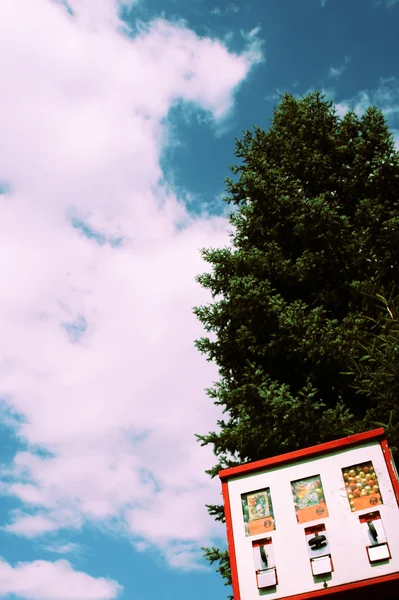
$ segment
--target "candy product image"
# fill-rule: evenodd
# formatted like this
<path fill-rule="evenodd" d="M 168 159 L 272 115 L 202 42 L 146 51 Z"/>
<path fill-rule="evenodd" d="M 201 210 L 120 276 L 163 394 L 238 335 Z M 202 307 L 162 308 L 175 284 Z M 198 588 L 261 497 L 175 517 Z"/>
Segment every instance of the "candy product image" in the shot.
<path fill-rule="evenodd" d="M 346 493 L 349 501 L 350 508 L 352 512 L 376 506 L 383 503 L 382 497 L 379 487 L 378 479 L 371 460 L 366 462 L 361 463 L 342 469 L 342 474 L 345 486 Z"/>
<path fill-rule="evenodd" d="M 292 481 L 291 487 L 296 513 L 298 523 L 302 523 L 323 518 L 328 517 L 328 511 L 320 475 L 316 475 L 308 478 Z"/>
<path fill-rule="evenodd" d="M 275 529 L 275 523 L 271 498 L 270 488 L 266 488 L 264 489 L 255 491 L 241 495 L 241 501 L 245 528 L 245 532 L 247 536 L 255 535 L 271 531 Z"/>

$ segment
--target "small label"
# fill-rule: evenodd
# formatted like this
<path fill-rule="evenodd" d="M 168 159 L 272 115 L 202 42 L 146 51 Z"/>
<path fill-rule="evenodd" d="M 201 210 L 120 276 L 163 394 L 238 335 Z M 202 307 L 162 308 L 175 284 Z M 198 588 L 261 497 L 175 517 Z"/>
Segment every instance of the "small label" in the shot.
<path fill-rule="evenodd" d="M 372 563 L 390 559 L 391 557 L 389 548 L 387 543 L 377 545 L 368 547 L 367 549 L 370 562 Z"/>
<path fill-rule="evenodd" d="M 272 568 L 265 571 L 262 571 L 257 574 L 257 581 L 258 589 L 262 589 L 266 588 L 275 587 L 277 584 L 276 568 Z"/>
<path fill-rule="evenodd" d="M 331 557 L 329 555 L 316 558 L 311 560 L 312 570 L 313 575 L 316 576 L 321 575 L 328 574 L 332 572 L 332 568 Z"/>

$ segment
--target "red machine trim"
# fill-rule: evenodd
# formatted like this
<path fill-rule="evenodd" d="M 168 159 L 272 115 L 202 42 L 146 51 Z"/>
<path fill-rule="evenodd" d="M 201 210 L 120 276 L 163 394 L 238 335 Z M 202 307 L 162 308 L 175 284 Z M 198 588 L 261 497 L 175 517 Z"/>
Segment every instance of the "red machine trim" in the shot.
<path fill-rule="evenodd" d="M 383 438 L 384 436 L 384 428 L 379 428 L 374 430 L 357 434 L 329 442 L 324 443 L 307 448 L 287 453 L 266 459 L 253 462 L 222 470 L 219 473 L 219 478 L 223 481 L 242 474 L 253 472 L 266 468 L 280 465 L 309 457 L 327 453 L 347 447 L 361 444 L 365 442 Z"/>
<path fill-rule="evenodd" d="M 222 491 L 224 503 L 226 527 L 227 531 L 227 535 L 229 555 L 231 571 L 234 600 L 240 600 L 240 592 L 238 575 L 233 532 L 228 485 L 227 481 L 222 481 Z"/>
<path fill-rule="evenodd" d="M 346 592 L 350 592 L 356 589 L 395 581 L 399 580 L 399 573 L 392 574 L 375 578 L 363 580 L 351 583 L 320 590 L 309 592 L 302 594 L 281 598 L 280 600 L 311 600 L 315 598 L 319 598 L 326 595 L 338 594 Z"/>
<path fill-rule="evenodd" d="M 399 483 L 396 472 L 393 462 L 392 456 L 387 443 L 386 439 L 382 439 L 380 443 L 385 460 L 390 478 L 393 488 L 398 505 L 399 507 Z"/>

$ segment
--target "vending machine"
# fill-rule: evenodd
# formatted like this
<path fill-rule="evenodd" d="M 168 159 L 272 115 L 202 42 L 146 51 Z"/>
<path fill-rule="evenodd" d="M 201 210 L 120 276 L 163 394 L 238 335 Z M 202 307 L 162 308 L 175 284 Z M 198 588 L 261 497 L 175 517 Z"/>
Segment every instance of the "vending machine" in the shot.
<path fill-rule="evenodd" d="M 261 598 L 303 600 L 335 594 L 341 600 L 354 597 L 383 600 L 399 600 L 399 485 L 397 473 L 382 428 L 316 446 L 224 470 L 219 473 L 222 484 L 234 596 L 234 600 L 257 600 Z"/>

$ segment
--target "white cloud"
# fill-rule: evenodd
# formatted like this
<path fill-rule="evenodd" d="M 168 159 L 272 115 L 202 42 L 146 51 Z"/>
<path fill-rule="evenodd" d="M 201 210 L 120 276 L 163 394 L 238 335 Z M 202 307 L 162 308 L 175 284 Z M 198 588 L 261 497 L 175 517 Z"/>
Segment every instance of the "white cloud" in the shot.
<path fill-rule="evenodd" d="M 80 514 L 76 509 L 72 509 L 70 505 L 65 505 L 56 507 L 54 501 L 51 508 L 47 510 L 42 510 L 49 505 L 45 498 L 41 499 L 39 495 L 37 505 L 43 509 L 32 514 L 19 509 L 14 510 L 10 512 L 11 522 L 2 528 L 9 533 L 13 533 L 19 535 L 29 538 L 34 538 L 39 535 L 55 532 L 61 529 L 80 529 L 82 525 L 82 518 Z M 8 494 L 13 494 L 13 490 L 8 487 Z M 20 499 L 22 498 L 14 492 L 15 495 Z M 40 493 L 39 487 L 38 492 Z"/>
<path fill-rule="evenodd" d="M 334 80 L 339 80 L 341 76 L 346 69 L 350 60 L 348 56 L 346 56 L 343 64 L 337 67 L 330 67 L 329 71 L 328 72 L 328 78 Z"/>
<path fill-rule="evenodd" d="M 122 588 L 117 582 L 108 579 L 91 577 L 85 573 L 73 570 L 69 562 L 65 560 L 60 560 L 55 562 L 41 561 L 36 561 L 29 563 L 19 563 L 14 567 L 0 558 L 0 596 L 6 596 L 12 594 L 27 600 L 111 600 L 117 597 Z"/>
<path fill-rule="evenodd" d="M 168 113 L 176 102 L 187 102 L 210 115 L 215 123 L 222 122 L 234 107 L 234 92 L 261 57 L 259 42 L 253 31 L 241 56 L 230 53 L 217 39 L 201 38 L 185 27 L 159 20 L 140 26 L 135 37 L 122 34 L 115 0 L 70 0 L 71 16 L 63 5 L 47 0 L 10 0 L 0 4 L 0 64 L 3 88 L 0 116 L 0 179 L 8 184 L 9 192 L 0 196 L 0 274 L 5 283 L 0 294 L 0 340 L 8 340 L 0 348 L 1 397 L 6 398 L 4 417 L 28 445 L 4 471 L 3 491 L 23 501 L 23 508 L 11 514 L 6 530 L 28 538 L 62 529 L 79 529 L 86 519 L 103 527 L 108 524 L 138 543 L 153 544 L 162 549 L 172 565 L 192 565 L 198 544 L 221 532 L 207 515 L 203 504 L 220 500 L 219 486 L 202 473 L 214 462 L 209 449 L 199 447 L 193 436 L 214 427 L 218 413 L 203 391 L 218 376 L 193 347 L 193 340 L 203 334 L 190 309 L 210 299 L 193 278 L 205 268 L 198 251 L 202 246 L 222 246 L 227 240 L 225 219 L 213 217 L 192 218 L 172 188 L 167 185 L 159 163 L 168 141 Z"/>
<path fill-rule="evenodd" d="M 232 14 L 237 14 L 247 9 L 249 7 L 244 6 L 240 6 L 234 3 L 229 3 L 223 7 L 223 9 L 217 6 L 211 9 L 210 14 L 214 16 L 222 16 L 224 13 L 225 15 Z"/>
<path fill-rule="evenodd" d="M 389 8 L 390 8 L 395 5 L 398 4 L 399 0 L 377 0 L 377 5 L 383 4 L 384 5 Z"/>
<path fill-rule="evenodd" d="M 241 11 L 240 7 L 237 5 L 233 3 L 230 3 L 226 8 L 226 12 L 230 12 L 235 14 Z"/>
<path fill-rule="evenodd" d="M 82 554 L 82 547 L 80 544 L 72 542 L 68 542 L 63 544 L 50 544 L 45 546 L 44 548 L 47 552 L 51 552 L 57 554 L 73 554 L 74 556 Z"/>
<path fill-rule="evenodd" d="M 360 90 L 356 95 L 351 98 L 341 100 L 335 103 L 336 108 L 340 116 L 344 116 L 349 110 L 353 110 L 358 116 L 362 115 L 369 106 L 375 106 L 381 110 L 385 117 L 390 127 L 395 140 L 396 148 L 399 149 L 397 132 L 399 125 L 399 84 L 394 76 L 389 78 L 381 78 L 378 87 L 374 89 L 364 90 Z M 329 90 L 328 94 L 331 99 L 336 99 L 336 92 Z"/>
<path fill-rule="evenodd" d="M 393 128 L 392 133 L 394 140 L 396 150 L 399 151 L 399 129 L 394 129 Z"/>
<path fill-rule="evenodd" d="M 4 528 L 7 532 L 22 535 L 29 538 L 32 538 L 39 534 L 47 533 L 55 531 L 59 529 L 59 522 L 54 521 L 40 514 L 31 515 L 27 515 L 18 511 L 15 514 L 15 520 Z"/>

